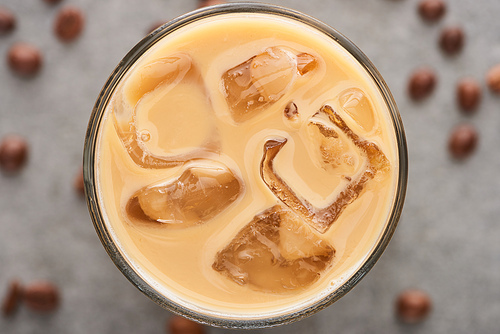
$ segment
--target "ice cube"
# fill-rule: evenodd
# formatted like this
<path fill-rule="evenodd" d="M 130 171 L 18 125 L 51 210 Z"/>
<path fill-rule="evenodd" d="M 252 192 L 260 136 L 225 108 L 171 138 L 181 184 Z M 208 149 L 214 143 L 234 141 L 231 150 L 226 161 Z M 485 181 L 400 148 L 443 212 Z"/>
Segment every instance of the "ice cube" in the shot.
<path fill-rule="evenodd" d="M 222 77 L 222 81 L 226 98 L 232 116 L 235 122 L 240 123 L 245 121 L 251 118 L 260 112 L 266 107 L 278 101 L 290 88 L 293 84 L 297 76 L 303 75 L 315 69 L 317 65 L 317 61 L 313 56 L 303 53 L 298 56 L 293 52 L 280 47 L 270 47 L 260 54 L 255 56 L 225 72 Z"/>
<path fill-rule="evenodd" d="M 307 128 L 310 140 L 311 151 L 316 152 L 322 168 L 327 169 L 334 169 L 338 172 L 347 175 L 353 174 L 358 164 L 358 156 L 355 154 L 356 148 L 346 137 L 346 135 L 330 126 L 328 126 L 320 122 L 310 121 Z"/>
<path fill-rule="evenodd" d="M 361 90 L 357 88 L 349 88 L 340 93 L 339 98 L 339 103 L 342 109 L 357 123 L 361 126 L 361 128 L 368 132 L 372 130 L 374 126 L 375 122 L 375 118 L 372 104 L 370 100 L 366 94 Z"/>
<path fill-rule="evenodd" d="M 348 182 L 341 183 L 342 189 L 338 189 L 338 194 L 331 204 L 323 208 L 318 208 L 312 205 L 307 199 L 299 197 L 275 171 L 273 164 L 274 159 L 286 143 L 286 139 L 276 139 L 267 141 L 264 146 L 264 154 L 261 164 L 261 176 L 263 180 L 276 197 L 296 213 L 300 215 L 307 223 L 321 233 L 325 233 L 340 216 L 346 207 L 361 195 L 367 183 L 377 176 L 384 177 L 390 169 L 390 163 L 378 146 L 374 143 L 363 139 L 353 132 L 336 112 L 330 106 L 325 105 L 312 118 L 309 126 L 315 127 L 324 140 L 333 140 L 330 144 L 324 145 L 320 152 L 327 152 L 331 155 L 324 159 L 322 163 L 329 163 L 333 165 L 332 171 Z M 326 117 L 330 122 L 330 127 L 315 120 L 318 115 Z M 310 141 L 314 142 L 315 137 L 310 137 Z M 352 175 L 345 175 L 349 171 Z M 339 173 L 338 167 L 342 168 Z M 348 155 L 346 160 L 346 151 Z M 324 154 L 320 155 L 324 158 Z"/>
<path fill-rule="evenodd" d="M 152 91 L 161 84 L 172 84 L 174 85 L 189 76 L 197 76 L 197 71 L 190 56 L 184 53 L 177 53 L 165 57 L 159 58 L 134 70 L 126 82 L 124 89 L 125 95 L 131 105 L 135 106 L 140 99 L 147 93 Z"/>
<path fill-rule="evenodd" d="M 299 119 L 299 114 L 297 105 L 296 105 L 293 101 L 288 103 L 284 110 L 284 115 L 287 120 L 289 120 L 294 121 Z"/>
<path fill-rule="evenodd" d="M 133 220 L 146 220 L 169 224 L 182 224 L 182 226 L 189 226 L 206 222 L 220 213 L 236 200 L 242 191 L 241 183 L 228 168 L 214 162 L 211 166 L 197 166 L 189 167 L 177 178 L 158 184 L 151 185 L 139 190 L 129 201 L 126 211 Z"/>
<path fill-rule="evenodd" d="M 162 58 L 135 70 L 123 90 L 116 92 L 111 106 L 113 113 L 116 131 L 130 156 L 136 164 L 144 168 L 166 168 L 179 165 L 191 159 L 202 157 L 208 151 L 217 151 L 218 145 L 213 119 L 213 111 L 198 69 L 189 56 L 181 53 Z"/>
<path fill-rule="evenodd" d="M 213 264 L 213 269 L 225 275 L 240 285 L 248 285 L 254 289 L 267 292 L 280 293 L 306 287 L 314 283 L 320 276 L 323 271 L 330 266 L 335 254 L 335 249 L 326 241 L 317 236 L 296 214 L 279 205 L 277 205 L 255 216 L 252 221 L 243 228 L 223 250 L 219 251 Z"/>
<path fill-rule="evenodd" d="M 300 75 L 304 75 L 309 72 L 317 68 L 318 64 L 318 61 L 311 55 L 306 53 L 302 53 L 298 55 L 297 56 L 297 67 Z"/>

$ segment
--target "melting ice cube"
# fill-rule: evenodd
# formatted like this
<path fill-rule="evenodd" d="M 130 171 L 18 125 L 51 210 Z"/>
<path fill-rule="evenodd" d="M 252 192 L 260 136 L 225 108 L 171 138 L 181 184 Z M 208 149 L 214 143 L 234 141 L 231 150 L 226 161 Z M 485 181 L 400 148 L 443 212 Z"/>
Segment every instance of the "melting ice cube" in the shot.
<path fill-rule="evenodd" d="M 234 121 L 239 123 L 247 120 L 251 118 L 268 106 L 279 100 L 290 88 L 293 84 L 297 76 L 305 74 L 315 69 L 317 62 L 313 56 L 304 53 L 297 55 L 290 51 L 280 47 L 271 47 L 264 52 L 251 58 L 244 62 L 232 68 L 223 74 L 222 81 L 227 101 Z"/>
<path fill-rule="evenodd" d="M 375 118 L 372 104 L 367 95 L 361 90 L 357 88 L 350 88 L 343 91 L 339 96 L 339 102 L 342 109 L 357 123 L 366 131 L 368 132 L 372 130 L 374 126 L 375 122 Z"/>
<path fill-rule="evenodd" d="M 169 180 L 165 183 L 151 185 L 139 190 L 131 199 L 127 206 L 127 212 L 132 219 L 147 220 L 171 224 L 182 224 L 182 226 L 188 226 L 205 222 L 221 212 L 237 199 L 243 189 L 240 182 L 228 168 L 214 163 L 211 167 L 189 167 L 176 179 Z"/>
<path fill-rule="evenodd" d="M 132 74 L 122 92 L 117 92 L 113 101 L 112 106 L 116 130 L 127 151 L 136 164 L 145 168 L 165 168 L 179 165 L 190 159 L 201 157 L 205 151 L 216 151 L 218 146 L 210 101 L 207 95 L 198 69 L 189 56 L 182 53 L 162 58 L 137 69 Z"/>
<path fill-rule="evenodd" d="M 135 68 L 127 80 L 124 89 L 124 94 L 128 97 L 128 101 L 131 105 L 135 106 L 144 95 L 153 90 L 161 84 L 176 84 L 191 75 L 196 76 L 196 69 L 190 56 L 183 53 L 178 53 L 157 59 L 136 69 Z"/>
<path fill-rule="evenodd" d="M 348 180 L 332 203 L 324 208 L 316 208 L 306 199 L 299 197 L 276 172 L 273 165 L 274 159 L 286 143 L 286 139 L 277 139 L 267 141 L 264 147 L 264 154 L 261 164 L 261 177 L 272 192 L 286 205 L 299 215 L 314 228 L 321 233 L 326 232 L 329 228 L 339 217 L 347 206 L 361 195 L 367 183 L 377 175 L 384 176 L 390 168 L 390 163 L 377 145 L 361 138 L 350 129 L 339 115 L 330 107 L 330 106 L 326 105 L 311 119 L 310 126 L 317 127 L 319 135 L 325 140 L 332 140 L 320 149 L 324 164 L 332 164 L 332 170 L 338 174 L 338 168 L 342 168 L 340 174 Z M 318 115 L 325 115 L 330 122 L 330 126 L 317 122 L 313 119 Z M 358 165 L 353 171 L 357 171 L 351 176 L 345 177 L 345 171 L 349 171 L 351 167 Z M 314 142 L 315 138 L 311 136 L 310 140 Z M 324 154 L 329 153 L 325 160 Z"/>
<path fill-rule="evenodd" d="M 331 263 L 335 254 L 335 249 L 324 240 L 317 236 L 296 214 L 281 206 L 277 205 L 255 216 L 253 220 L 244 227 L 224 249 L 217 253 L 213 268 L 241 285 L 248 285 L 255 289 L 277 293 L 303 288 L 313 284 Z"/>

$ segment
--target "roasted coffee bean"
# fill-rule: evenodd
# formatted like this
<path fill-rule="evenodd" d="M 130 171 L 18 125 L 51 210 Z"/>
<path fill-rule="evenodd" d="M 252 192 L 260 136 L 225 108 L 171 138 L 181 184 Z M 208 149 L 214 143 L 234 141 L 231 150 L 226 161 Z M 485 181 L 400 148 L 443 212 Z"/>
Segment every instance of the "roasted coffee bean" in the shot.
<path fill-rule="evenodd" d="M 449 55 L 454 55 L 461 51 L 463 47 L 465 39 L 465 35 L 463 29 L 459 27 L 449 27 L 442 30 L 439 42 L 440 46 L 443 51 Z"/>
<path fill-rule="evenodd" d="M 66 42 L 70 42 L 74 40 L 79 37 L 83 30 L 85 21 L 84 16 L 81 10 L 75 7 L 64 7 L 59 11 L 56 17 L 54 27 L 54 31 L 56 35 L 61 41 Z"/>
<path fill-rule="evenodd" d="M 16 24 L 16 19 L 14 15 L 11 11 L 6 8 L 2 7 L 0 7 L 0 35 L 6 34 L 10 32 L 15 28 Z"/>
<path fill-rule="evenodd" d="M 13 315 L 16 311 L 22 298 L 23 290 L 21 285 L 18 280 L 13 280 L 10 284 L 8 288 L 7 294 L 5 296 L 2 306 L 2 311 L 4 316 L 9 316 Z"/>
<path fill-rule="evenodd" d="M 488 86 L 491 91 L 497 94 L 500 94 L 500 64 L 495 66 L 489 70 L 486 77 L 486 81 Z"/>
<path fill-rule="evenodd" d="M 204 334 L 205 330 L 204 326 L 193 321 L 184 318 L 179 316 L 172 316 L 169 320 L 167 324 L 167 332 L 171 334 Z"/>
<path fill-rule="evenodd" d="M 32 76 L 39 72 L 39 71 L 42 66 L 43 58 L 41 53 L 39 49 L 32 45 L 25 43 L 17 43 L 12 46 L 9 50 L 7 56 L 8 63 L 11 69 L 18 74 L 22 76 Z"/>
<path fill-rule="evenodd" d="M 446 3 L 442 0 L 422 0 L 419 4 L 418 9 L 420 16 L 425 20 L 429 22 L 434 22 L 440 20 L 444 15 L 446 11 Z"/>
<path fill-rule="evenodd" d="M 460 80 L 457 86 L 456 94 L 458 103 L 461 108 L 465 111 L 469 113 L 474 112 L 477 108 L 480 103 L 482 94 L 481 89 L 479 83 L 475 80 L 470 78 Z"/>
<path fill-rule="evenodd" d="M 408 92 L 411 98 L 415 100 L 420 100 L 430 95 L 433 91 L 435 87 L 437 81 L 435 73 L 430 69 L 426 68 L 422 68 L 417 70 L 411 75 L 408 86 Z"/>
<path fill-rule="evenodd" d="M 83 195 L 85 192 L 83 172 L 83 168 L 80 168 L 80 169 L 76 176 L 74 180 L 74 188 L 76 191 L 78 193 Z"/>
<path fill-rule="evenodd" d="M 25 139 L 17 135 L 8 135 L 2 139 L 2 141 L 0 144 L 0 167 L 8 172 L 15 172 L 20 170 L 25 164 L 27 159 L 28 153 L 28 145 Z"/>
<path fill-rule="evenodd" d="M 477 146 L 478 140 L 478 134 L 476 130 L 472 125 L 468 124 L 463 124 L 455 127 L 452 131 L 449 139 L 448 146 L 450 153 L 454 158 L 458 159 L 462 159 L 466 158 L 472 154 L 475 150 Z"/>
<path fill-rule="evenodd" d="M 62 0 L 42 0 L 48 4 L 53 5 L 60 3 Z"/>
<path fill-rule="evenodd" d="M 418 290 L 413 289 L 404 291 L 400 294 L 396 300 L 395 306 L 396 314 L 400 320 L 406 323 L 416 323 L 424 320 L 429 314 L 432 308 L 431 298 L 425 292 Z"/>
<path fill-rule="evenodd" d="M 200 0 L 199 3 L 198 8 L 200 8 L 214 5 L 226 3 L 226 1 L 218 0 Z"/>
<path fill-rule="evenodd" d="M 59 290 L 56 286 L 49 282 L 40 281 L 40 282 L 33 283 L 25 287 L 24 294 L 24 302 L 28 308 L 34 311 L 39 312 L 49 312 L 53 311 L 57 309 L 60 301 Z"/>

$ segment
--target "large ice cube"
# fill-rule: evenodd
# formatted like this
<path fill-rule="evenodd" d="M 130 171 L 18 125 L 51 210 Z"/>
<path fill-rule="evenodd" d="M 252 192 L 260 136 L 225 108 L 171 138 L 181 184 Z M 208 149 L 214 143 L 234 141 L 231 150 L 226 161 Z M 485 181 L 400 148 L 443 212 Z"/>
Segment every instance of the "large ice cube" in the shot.
<path fill-rule="evenodd" d="M 227 102 L 233 118 L 235 122 L 243 122 L 251 118 L 260 112 L 266 107 L 279 100 L 290 88 L 293 84 L 297 76 L 303 75 L 315 69 L 317 62 L 315 58 L 309 54 L 303 53 L 297 55 L 291 51 L 280 47 L 270 47 L 264 52 L 249 59 L 225 72 L 222 77 L 222 81 Z"/>
<path fill-rule="evenodd" d="M 127 102 L 134 106 L 144 95 L 158 87 L 161 84 L 171 84 L 175 85 L 190 76 L 197 76 L 196 69 L 190 56 L 184 53 L 178 53 L 156 59 L 153 61 L 133 70 L 124 87 L 124 93 L 127 98 Z"/>
<path fill-rule="evenodd" d="M 193 158 L 201 158 L 206 151 L 216 151 L 218 146 L 213 117 L 211 103 L 207 95 L 199 70 L 188 55 L 181 53 L 167 57 L 161 58 L 139 68 L 135 69 L 123 90 L 116 93 L 112 103 L 112 107 L 116 130 L 127 151 L 136 164 L 145 168 L 165 168 L 179 165 Z"/>
<path fill-rule="evenodd" d="M 368 132 L 372 130 L 374 126 L 375 122 L 375 117 L 373 107 L 371 102 L 368 96 L 361 90 L 357 88 L 349 88 L 340 93 L 339 98 L 339 103 L 342 109 L 357 123 L 366 131 Z"/>
<path fill-rule="evenodd" d="M 188 226 L 203 223 L 220 213 L 238 198 L 242 190 L 240 182 L 228 168 L 213 162 L 212 166 L 203 166 L 189 167 L 177 178 L 158 184 L 151 185 L 139 190 L 130 200 L 127 206 L 127 211 L 132 220 L 147 220 L 170 224 L 182 224 L 182 226 Z"/>
<path fill-rule="evenodd" d="M 335 254 L 335 249 L 326 241 L 317 236 L 297 215 L 280 205 L 277 205 L 257 215 L 252 221 L 244 227 L 224 249 L 218 252 L 212 267 L 240 285 L 248 285 L 257 290 L 278 293 L 307 287 L 316 281 L 324 270 L 330 266 Z"/>
<path fill-rule="evenodd" d="M 291 188 L 276 172 L 273 166 L 274 159 L 286 143 L 286 139 L 277 139 L 267 141 L 264 147 L 264 154 L 261 164 L 261 177 L 272 192 L 286 205 L 299 215 L 314 228 L 321 233 L 326 232 L 331 225 L 337 220 L 347 206 L 361 195 L 367 183 L 377 176 L 384 177 L 390 168 L 390 163 L 378 146 L 374 143 L 363 139 L 353 132 L 336 112 L 330 106 L 326 105 L 321 108 L 319 112 L 311 118 L 309 125 L 317 128 L 319 134 L 323 140 L 333 140 L 324 144 L 320 152 L 326 152 L 318 156 L 325 158 L 324 154 L 328 153 L 327 159 L 323 159 L 323 164 L 332 164 L 332 171 L 347 180 L 338 191 L 338 195 L 331 204 L 323 208 L 318 208 L 312 205 L 308 200 L 297 195 Z M 324 115 L 330 122 L 329 127 L 324 123 L 317 122 L 314 118 Z M 316 137 L 310 137 L 313 143 Z"/>

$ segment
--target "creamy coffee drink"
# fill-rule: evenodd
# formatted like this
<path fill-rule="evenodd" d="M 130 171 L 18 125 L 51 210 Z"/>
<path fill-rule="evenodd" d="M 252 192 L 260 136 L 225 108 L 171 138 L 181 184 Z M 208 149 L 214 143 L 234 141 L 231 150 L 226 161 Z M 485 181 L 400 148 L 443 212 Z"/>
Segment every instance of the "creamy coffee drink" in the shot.
<path fill-rule="evenodd" d="M 97 190 L 107 226 L 118 247 L 137 274 L 163 295 L 182 306 L 203 314 L 232 318 L 284 314 L 317 302 L 340 287 L 365 263 L 386 229 L 394 205 L 400 165 L 394 125 L 387 104 L 376 83 L 362 65 L 336 41 L 313 27 L 289 18 L 259 13 L 227 13 L 193 22 L 168 34 L 140 57 L 119 82 L 106 108 L 96 148 L 96 171 Z"/>

